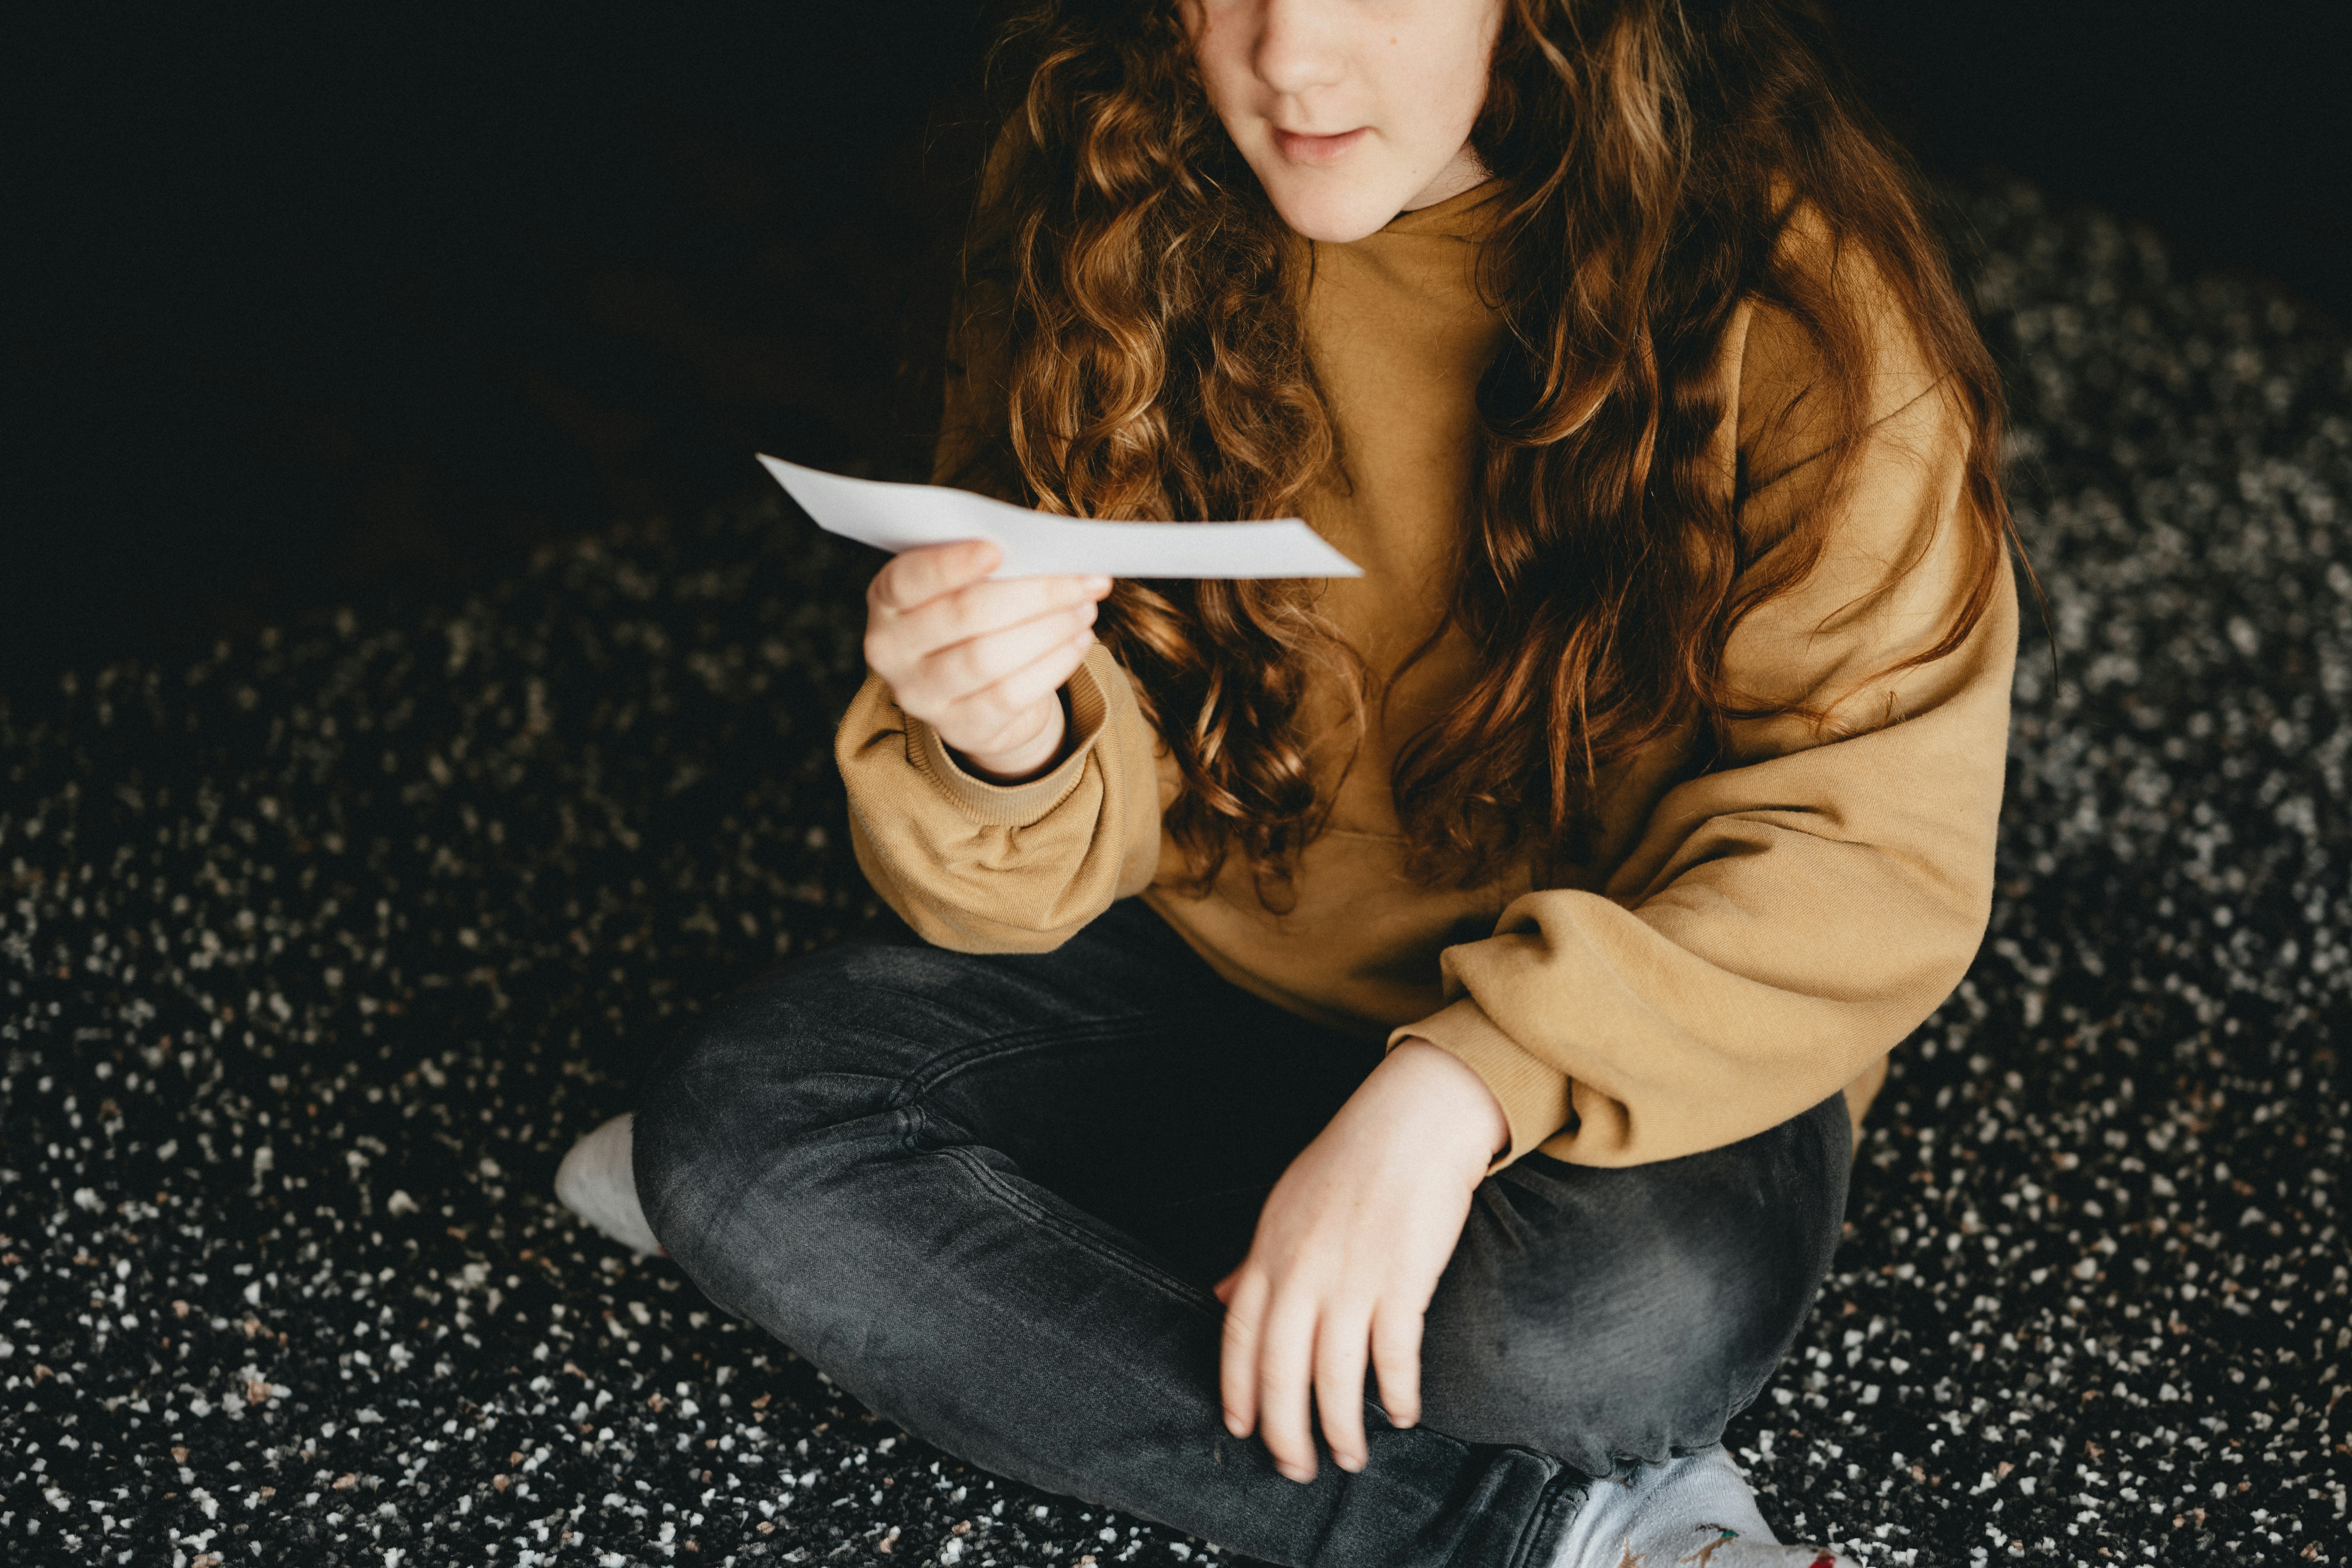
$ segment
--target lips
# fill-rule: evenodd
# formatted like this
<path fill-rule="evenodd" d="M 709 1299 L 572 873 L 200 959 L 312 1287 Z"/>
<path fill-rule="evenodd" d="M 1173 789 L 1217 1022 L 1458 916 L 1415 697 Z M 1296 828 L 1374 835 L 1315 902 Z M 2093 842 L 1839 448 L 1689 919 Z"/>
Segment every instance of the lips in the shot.
<path fill-rule="evenodd" d="M 1311 165 L 1329 164 L 1343 157 L 1370 134 L 1370 127 L 1360 127 L 1337 134 L 1318 135 L 1293 132 L 1276 127 L 1272 133 L 1277 151 L 1291 163 Z"/>

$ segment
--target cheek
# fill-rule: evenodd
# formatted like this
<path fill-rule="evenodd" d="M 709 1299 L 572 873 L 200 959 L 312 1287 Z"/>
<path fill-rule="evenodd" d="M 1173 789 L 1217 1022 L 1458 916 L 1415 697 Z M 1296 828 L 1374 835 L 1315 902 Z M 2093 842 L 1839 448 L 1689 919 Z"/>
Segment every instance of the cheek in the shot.
<path fill-rule="evenodd" d="M 1494 45 L 1500 26 L 1500 7 L 1482 7 L 1465 32 L 1457 17 L 1454 25 L 1422 39 L 1406 66 L 1418 79 L 1413 85 L 1414 97 L 1434 134 L 1465 134 L 1483 106 L 1489 82 Z"/>
<path fill-rule="evenodd" d="M 1420 160 L 1449 157 L 1465 138 L 1486 99 L 1488 54 L 1451 30 L 1432 29 L 1421 35 L 1382 35 L 1368 60 L 1380 106 L 1378 112 L 1388 136 Z"/>
<path fill-rule="evenodd" d="M 1211 103 L 1223 116 L 1244 105 L 1249 98 L 1250 78 L 1247 40 L 1231 16 L 1225 16 L 1221 26 L 1216 13 L 1223 8 L 1190 3 L 1181 12 L 1188 37 L 1192 40 L 1194 67 Z"/>

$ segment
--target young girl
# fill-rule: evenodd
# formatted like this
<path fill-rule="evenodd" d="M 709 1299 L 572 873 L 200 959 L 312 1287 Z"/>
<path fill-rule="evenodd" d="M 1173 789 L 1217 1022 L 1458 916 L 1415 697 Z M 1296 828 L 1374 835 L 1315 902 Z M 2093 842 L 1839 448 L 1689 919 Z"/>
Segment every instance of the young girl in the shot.
<path fill-rule="evenodd" d="M 1856 1118 L 1896 1045 L 1959 980 L 1987 921 L 2015 632 L 1993 374 L 1895 160 L 1832 71 L 1810 0 L 1051 0 L 1014 30 L 1028 83 L 984 178 L 938 477 L 1073 516 L 1169 521 L 1299 514 L 1366 570 L 1361 579 L 1286 583 L 992 580 L 992 546 L 950 545 L 898 556 L 872 583 L 866 682 L 837 737 L 860 864 L 904 927 L 809 958 L 709 1011 L 626 1121 L 593 1135 L 566 1166 L 566 1195 L 622 1234 L 659 1243 L 711 1299 L 761 1323 L 881 1414 L 964 1459 L 1286 1564 L 1832 1563 L 1829 1552 L 1775 1544 L 1718 1441 L 1792 1342 L 1838 1238 Z"/>

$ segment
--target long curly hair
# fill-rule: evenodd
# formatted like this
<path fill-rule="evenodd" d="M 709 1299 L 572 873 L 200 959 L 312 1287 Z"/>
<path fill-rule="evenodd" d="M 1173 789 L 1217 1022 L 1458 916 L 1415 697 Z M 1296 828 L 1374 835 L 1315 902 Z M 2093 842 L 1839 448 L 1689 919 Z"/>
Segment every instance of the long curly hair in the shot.
<path fill-rule="evenodd" d="M 1748 561 L 1708 449 L 1724 416 L 1717 353 L 1743 298 L 1783 310 L 1810 334 L 1825 370 L 1807 415 L 1827 431 L 1829 474 L 1865 426 L 1866 325 L 1820 270 L 1793 263 L 1784 233 L 1800 210 L 1867 257 L 1971 426 L 1965 514 L 1974 584 L 1940 640 L 1905 665 L 1930 662 L 1956 649 L 1990 606 L 2011 528 L 1996 472 L 2001 405 L 1997 374 L 1956 289 L 1908 167 L 1841 71 L 1825 16 L 1811 0 L 1508 0 L 1472 147 L 1498 183 L 1499 216 L 1481 254 L 1482 285 L 1507 330 L 1476 393 L 1483 437 L 1448 618 L 1477 659 L 1468 690 L 1396 752 L 1391 785 L 1417 876 L 1473 886 L 1513 854 L 1556 865 L 1585 857 L 1599 778 L 1614 763 L 1681 726 L 1790 712 L 1726 687 L 1725 644 L 1740 618 L 1810 573 L 1822 544 L 1803 528 L 1762 562 Z M 1004 381 L 951 478 L 1070 516 L 1166 521 L 1282 515 L 1341 457 L 1305 344 L 1295 244 L 1205 100 L 1174 0 L 1043 0 L 1013 21 L 998 46 L 1021 89 L 992 154 L 967 246 L 968 299 L 987 300 Z M 1280 904 L 1297 852 L 1324 825 L 1299 717 L 1311 671 L 1352 671 L 1360 745 L 1368 679 L 1296 582 L 1118 583 L 1097 627 L 1129 670 L 1182 777 L 1165 818 L 1202 891 L 1239 853 L 1269 905 Z"/>

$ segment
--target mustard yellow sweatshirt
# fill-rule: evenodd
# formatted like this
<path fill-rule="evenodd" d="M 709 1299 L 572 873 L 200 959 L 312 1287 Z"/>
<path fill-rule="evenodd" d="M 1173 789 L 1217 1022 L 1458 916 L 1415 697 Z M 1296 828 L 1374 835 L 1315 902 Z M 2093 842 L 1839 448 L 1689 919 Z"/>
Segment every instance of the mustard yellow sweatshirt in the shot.
<path fill-rule="evenodd" d="M 1037 780 L 1003 787 L 973 777 L 870 676 L 836 736 L 858 860 L 878 893 L 929 942 L 967 952 L 1051 950 L 1121 897 L 1141 896 L 1226 979 L 1304 1017 L 1391 1043 L 1416 1035 L 1457 1056 L 1496 1091 L 1512 1131 L 1501 1164 L 1536 1149 L 1572 1163 L 1620 1167 L 1703 1151 L 1753 1135 L 1844 1089 L 1857 1124 L 1895 1046 L 1952 991 L 1979 947 L 1988 920 L 2018 620 L 2008 562 L 1992 608 L 1955 654 L 1849 690 L 1940 637 L 1965 590 L 1966 420 L 1893 310 L 1877 311 L 1870 380 L 1870 426 L 1811 575 L 1743 621 L 1727 650 L 1733 687 L 1770 699 L 1837 705 L 1823 729 L 1795 716 L 1667 737 L 1603 780 L 1598 854 L 1541 888 L 1523 863 L 1477 889 L 1426 888 L 1409 878 L 1387 764 L 1400 742 L 1465 686 L 1472 656 L 1456 633 L 1407 673 L 1355 755 L 1344 692 L 1320 688 L 1307 708 L 1330 826 L 1300 855 L 1289 910 L 1268 911 L 1236 863 L 1204 898 L 1181 891 L 1185 865 L 1160 819 L 1179 782 L 1120 666 L 1098 645 L 1066 688 L 1075 740 L 1066 759 Z M 1317 246 L 1306 308 L 1309 346 L 1348 466 L 1309 497 L 1305 517 L 1366 574 L 1321 584 L 1321 608 L 1381 679 L 1443 618 L 1476 446 L 1473 393 L 1500 330 L 1473 284 L 1494 190 L 1486 186 L 1397 219 L 1360 243 Z M 1784 316 L 1742 306 L 1723 347 L 1719 473 L 1758 563 L 1822 496 L 1800 396 L 1813 374 L 1808 341 Z M 951 378 L 940 468 L 960 463 L 1001 386 L 970 344 L 965 373 Z M 1849 254 L 1839 273 L 1869 299 L 1869 271 Z"/>

